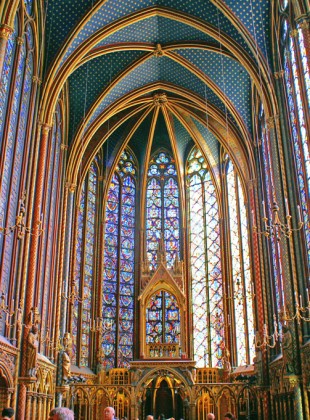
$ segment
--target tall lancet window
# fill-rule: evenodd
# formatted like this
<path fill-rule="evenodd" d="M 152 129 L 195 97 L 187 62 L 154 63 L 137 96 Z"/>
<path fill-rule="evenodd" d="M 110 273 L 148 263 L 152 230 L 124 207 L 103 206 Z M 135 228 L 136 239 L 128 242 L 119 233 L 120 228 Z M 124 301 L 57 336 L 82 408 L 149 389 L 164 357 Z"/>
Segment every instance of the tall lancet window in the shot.
<path fill-rule="evenodd" d="M 16 18 L 13 32 L 8 38 L 7 45 L 4 57 L 3 69 L 1 77 L 0 94 L 0 148 L 2 143 L 3 139 L 5 119 L 7 111 L 9 111 L 8 106 L 8 99 L 10 91 L 10 85 L 13 73 L 14 60 L 16 47 L 16 41 L 18 34 L 18 19 Z"/>
<path fill-rule="evenodd" d="M 284 49 L 284 69 L 287 95 L 291 126 L 292 142 L 295 158 L 296 172 L 300 195 L 301 212 L 304 224 L 305 242 L 308 258 L 308 264 L 310 268 L 310 165 L 310 158 L 309 139 L 306 122 L 310 115 L 309 111 L 310 103 L 310 78 L 309 59 L 306 51 L 303 33 L 301 27 L 296 31 L 291 31 L 288 22 L 284 18 L 282 26 L 282 33 Z"/>
<path fill-rule="evenodd" d="M 269 135 L 267 127 L 264 109 L 262 103 L 260 106 L 258 118 L 258 144 L 261 144 L 261 148 L 259 156 L 259 160 L 262 186 L 263 200 L 263 214 L 265 211 L 267 219 L 272 220 L 272 205 L 275 200 L 274 191 L 275 193 L 272 159 L 272 153 Z M 273 279 L 273 304 L 274 306 L 272 312 L 275 314 L 280 314 L 284 304 L 283 278 L 281 252 L 280 242 L 274 236 L 270 236 L 270 249 L 269 247 L 271 276 Z M 279 324 L 279 328 L 281 331 L 281 324 Z"/>
<path fill-rule="evenodd" d="M 63 152 L 61 146 L 63 139 L 63 114 L 64 110 L 62 106 L 62 102 L 57 104 L 54 116 L 54 120 L 49 141 L 49 151 L 46 169 L 46 181 L 45 185 L 46 189 L 44 195 L 44 207 L 46 215 L 44 223 L 44 233 L 41 238 L 41 243 L 42 249 L 40 257 L 38 259 L 38 265 L 40 265 L 41 281 L 42 286 L 40 292 L 39 307 L 42 321 L 41 325 L 47 325 L 51 329 L 52 321 L 50 314 L 54 296 L 53 283 L 51 279 L 55 278 L 57 270 L 57 256 L 54 250 L 54 245 L 59 237 L 59 231 L 57 227 L 59 224 L 59 211 L 61 192 L 61 178 L 63 167 Z M 46 352 L 48 350 L 47 343 L 46 344 Z"/>
<path fill-rule="evenodd" d="M 98 205 L 98 167 L 95 160 L 91 165 L 84 182 L 81 193 L 78 220 L 77 247 L 75 273 L 76 293 L 80 299 L 74 301 L 73 313 L 72 334 L 77 340 L 78 345 L 75 352 L 74 362 L 81 366 L 89 366 L 90 356 L 91 320 L 93 319 L 95 260 L 94 256 L 95 252 L 96 234 L 96 212 Z"/>
<path fill-rule="evenodd" d="M 189 191 L 190 256 L 193 312 L 194 357 L 197 367 L 222 367 L 222 354 L 225 342 L 224 333 L 223 283 L 222 278 L 219 212 L 216 191 L 204 158 L 199 150 L 195 148 L 189 156 L 187 164 L 187 179 Z"/>
<path fill-rule="evenodd" d="M 2 226 L 14 226 L 20 203 L 19 199 L 23 196 L 23 192 L 26 183 L 28 166 L 28 155 L 30 148 L 30 136 L 33 120 L 32 116 L 34 95 L 32 91 L 33 83 L 32 79 L 35 65 L 34 52 L 35 46 L 33 29 L 30 23 L 22 24 L 22 14 L 18 12 L 16 16 L 14 33 L 9 37 L 4 57 L 3 70 L 1 75 L 0 92 L 0 222 Z M 16 272 L 18 264 L 18 259 L 14 258 L 17 248 L 16 235 L 11 234 L 6 236 L 0 234 L 0 275 L 1 289 L 6 296 L 12 296 L 18 289 L 13 284 L 13 279 L 17 279 Z"/>
<path fill-rule="evenodd" d="M 107 368 L 120 367 L 129 367 L 129 363 L 133 358 L 133 333 L 134 311 L 134 276 L 135 220 L 136 192 L 136 166 L 133 157 L 127 149 L 122 154 L 109 186 L 105 214 L 104 259 L 103 295 L 102 314 L 103 322 L 102 349 L 104 364 Z"/>
<path fill-rule="evenodd" d="M 146 242 L 147 256 L 151 270 L 155 270 L 157 266 L 157 256 L 159 244 L 163 237 L 167 263 L 167 267 L 171 268 L 175 260 L 176 256 L 180 257 L 180 224 L 179 219 L 180 215 L 179 208 L 179 189 L 177 179 L 177 173 L 174 160 L 167 152 L 160 152 L 151 159 L 148 171 L 147 190 L 146 219 Z"/>
<path fill-rule="evenodd" d="M 231 267 L 232 287 L 230 296 L 234 298 L 231 301 L 233 311 L 234 325 L 234 337 L 236 345 L 236 359 L 237 365 L 244 365 L 252 363 L 255 355 L 254 338 L 253 295 L 253 289 L 251 279 L 248 229 L 248 216 L 246 211 L 245 200 L 240 180 L 233 166 L 232 162 L 228 159 L 226 169 L 227 194 L 228 212 L 228 218 L 230 242 Z"/>

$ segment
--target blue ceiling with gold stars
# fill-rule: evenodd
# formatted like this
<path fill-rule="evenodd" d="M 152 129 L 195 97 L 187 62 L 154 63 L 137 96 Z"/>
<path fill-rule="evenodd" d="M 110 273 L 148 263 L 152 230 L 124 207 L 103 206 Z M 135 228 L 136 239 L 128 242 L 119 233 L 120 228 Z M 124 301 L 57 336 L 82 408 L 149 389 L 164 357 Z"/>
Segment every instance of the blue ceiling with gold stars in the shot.
<path fill-rule="evenodd" d="M 169 97 L 175 95 L 174 88 L 188 92 L 192 95 L 192 110 L 197 98 L 216 111 L 221 119 L 232 126 L 241 137 L 252 133 L 252 103 L 253 79 L 244 63 L 252 63 L 253 68 L 261 61 L 268 70 L 270 66 L 270 0 L 106 0 L 50 0 L 45 3 L 47 11 L 45 28 L 46 32 L 45 65 L 46 78 L 57 75 L 71 61 L 68 80 L 69 104 L 69 144 L 73 143 L 82 124 L 87 129 L 93 124 L 99 124 L 104 111 L 123 98 L 148 85 L 154 84 L 154 95 L 158 88 L 158 82 Z M 187 149 L 194 142 L 175 114 L 172 118 L 181 156 L 185 156 Z M 193 119 L 193 124 L 210 145 L 209 149 L 214 155 L 214 159 L 218 161 L 219 145 L 218 140 L 204 125 Z M 147 132 L 150 125 L 150 116 L 144 120 L 131 139 L 132 146 L 142 159 L 143 153 L 137 146 L 143 132 Z M 155 131 L 157 144 L 161 144 L 160 136 L 167 139 L 165 121 L 160 113 Z M 118 138 L 124 128 L 124 124 L 117 131 Z M 160 53 L 156 52 L 159 43 Z"/>

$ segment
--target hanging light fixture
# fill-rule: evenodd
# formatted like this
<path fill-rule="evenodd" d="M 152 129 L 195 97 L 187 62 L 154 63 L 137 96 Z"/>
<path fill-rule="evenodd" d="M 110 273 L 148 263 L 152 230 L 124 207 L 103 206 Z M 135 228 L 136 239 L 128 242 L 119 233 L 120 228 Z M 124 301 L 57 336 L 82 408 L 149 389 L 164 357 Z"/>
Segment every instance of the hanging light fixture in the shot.
<path fill-rule="evenodd" d="M 274 237 L 278 241 L 280 241 L 282 237 L 290 238 L 293 232 L 300 231 L 304 224 L 301 218 L 301 214 L 300 205 L 297 206 L 298 218 L 298 226 L 295 228 L 292 227 L 291 222 L 292 217 L 289 212 L 288 201 L 285 197 L 285 211 L 286 215 L 285 217 L 286 221 L 281 220 L 279 214 L 279 207 L 276 200 L 275 202 L 274 200 L 271 210 L 272 215 L 270 219 L 266 216 L 265 203 L 266 202 L 262 201 L 263 214 L 262 220 L 264 228 L 262 231 L 258 229 L 255 223 L 254 217 L 254 213 L 252 210 L 253 227 L 253 231 L 257 234 L 263 235 L 268 238 Z"/>
<path fill-rule="evenodd" d="M 255 347 L 264 351 L 266 351 L 268 347 L 269 348 L 275 348 L 276 345 L 280 338 L 282 338 L 282 334 L 278 331 L 277 319 L 275 314 L 273 315 L 274 323 L 273 321 L 274 326 L 274 330 L 273 334 L 269 335 L 268 334 L 268 329 L 267 324 L 264 324 L 263 329 L 263 335 L 262 339 L 258 331 L 256 333 L 254 340 Z"/>
<path fill-rule="evenodd" d="M 2 217 L 0 220 L 0 233 L 5 236 L 10 235 L 16 231 L 18 239 L 22 239 L 26 233 L 28 233 L 33 236 L 41 236 L 43 232 L 43 213 L 41 214 L 41 218 L 38 222 L 38 229 L 36 229 L 26 226 L 26 209 L 25 205 L 26 195 L 26 191 L 24 191 L 19 201 L 18 211 L 16 216 L 14 225 L 4 227 Z"/>
<path fill-rule="evenodd" d="M 299 295 L 299 299 L 296 292 L 295 293 L 295 312 L 291 317 L 290 315 L 287 311 L 285 306 L 284 304 L 283 313 L 283 318 L 282 318 L 284 322 L 291 322 L 295 320 L 297 321 L 300 326 L 301 321 L 308 322 L 310 322 L 310 299 L 309 290 L 307 287 L 307 299 L 306 306 L 304 306 L 302 297 L 303 296 Z"/>

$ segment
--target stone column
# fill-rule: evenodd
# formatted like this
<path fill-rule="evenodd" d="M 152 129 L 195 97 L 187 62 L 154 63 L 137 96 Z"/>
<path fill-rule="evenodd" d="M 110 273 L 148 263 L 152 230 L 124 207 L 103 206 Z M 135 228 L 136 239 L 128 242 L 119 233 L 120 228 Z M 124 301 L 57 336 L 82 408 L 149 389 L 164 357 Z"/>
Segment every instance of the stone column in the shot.
<path fill-rule="evenodd" d="M 37 400 L 38 407 L 37 408 L 37 418 L 40 419 L 45 419 L 45 418 L 42 414 L 42 397 L 38 397 Z"/>
<path fill-rule="evenodd" d="M 26 400 L 26 405 L 24 413 L 25 413 L 25 420 L 30 420 L 32 419 L 31 414 L 31 404 L 32 396 L 30 392 L 27 392 Z M 19 416 L 22 415 L 23 412 L 19 411 Z"/>
<path fill-rule="evenodd" d="M 71 283 L 69 278 L 70 262 L 71 238 L 72 228 L 73 212 L 73 208 L 75 188 L 74 184 L 67 183 L 65 187 L 65 203 L 67 203 L 66 209 L 64 208 L 63 214 L 66 214 L 66 219 L 64 222 L 64 229 L 63 236 L 64 234 L 63 255 L 63 268 L 62 283 L 60 286 L 65 297 L 66 297 L 73 292 L 71 289 Z M 69 317 L 69 324 L 71 324 L 71 314 L 68 314 L 68 302 L 70 305 L 71 301 L 64 298 L 61 304 L 61 316 L 60 335 L 63 336 L 66 331 L 66 325 L 67 317 Z"/>
<path fill-rule="evenodd" d="M 37 407 L 38 401 L 37 395 L 36 397 L 35 395 L 32 399 L 32 403 L 31 418 L 34 419 L 39 418 L 37 419 L 41 418 L 37 415 L 39 414 L 37 410 L 38 406 Z"/>
<path fill-rule="evenodd" d="M 304 419 L 303 412 L 303 406 L 302 393 L 300 383 L 300 377 L 297 375 L 289 375 L 285 377 L 288 381 L 289 381 L 291 389 L 293 389 L 294 393 L 294 415 L 296 420 L 302 420 Z"/>
<path fill-rule="evenodd" d="M 187 417 L 192 420 L 196 420 L 196 408 L 195 403 L 190 403 L 189 405 L 188 412 L 189 416 Z"/>
<path fill-rule="evenodd" d="M 42 417 L 43 419 L 47 419 L 48 418 L 47 407 L 47 397 L 46 394 L 43 398 L 42 409 Z"/>
<path fill-rule="evenodd" d="M 46 412 L 47 416 L 49 414 L 51 410 L 52 400 L 53 399 L 49 398 L 47 400 L 46 408 Z"/>
<path fill-rule="evenodd" d="M 45 124 L 41 124 L 38 128 L 37 138 L 40 143 L 40 147 L 37 168 L 37 174 L 35 182 L 35 193 L 33 206 L 32 227 L 32 238 L 30 248 L 28 264 L 28 275 L 25 302 L 25 323 L 28 324 L 24 329 L 24 335 L 22 345 L 22 356 L 21 365 L 22 377 L 27 377 L 26 367 L 27 363 L 26 352 L 27 354 L 27 340 L 31 324 L 31 319 L 37 271 L 37 260 L 39 244 L 39 233 L 41 217 L 41 208 L 44 183 L 46 172 L 46 158 L 49 132 L 51 127 Z M 23 413 L 27 410 L 25 406 L 26 402 L 25 394 L 26 387 L 21 386 L 19 393 L 18 414 Z"/>

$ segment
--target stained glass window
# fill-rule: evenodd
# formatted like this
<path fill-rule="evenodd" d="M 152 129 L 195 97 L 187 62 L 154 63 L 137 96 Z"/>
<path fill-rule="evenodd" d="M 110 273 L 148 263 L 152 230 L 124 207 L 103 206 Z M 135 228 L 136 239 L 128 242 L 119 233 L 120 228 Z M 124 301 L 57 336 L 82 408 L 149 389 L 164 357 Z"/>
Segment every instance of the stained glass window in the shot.
<path fill-rule="evenodd" d="M 254 330 L 252 292 L 250 268 L 250 261 L 248 237 L 247 215 L 242 188 L 241 187 L 239 178 L 230 160 L 227 163 L 226 175 L 227 179 L 227 195 L 229 218 L 230 250 L 232 265 L 232 294 L 234 298 L 232 302 L 234 309 L 237 365 L 243 365 L 253 363 L 253 359 L 255 354 L 254 343 Z"/>
<path fill-rule="evenodd" d="M 302 66 L 302 74 L 305 85 L 306 93 L 307 95 L 308 105 L 310 108 L 310 75 L 309 60 L 308 56 L 305 45 L 303 32 L 301 28 L 299 28 L 298 31 L 298 43 L 300 51 Z"/>
<path fill-rule="evenodd" d="M 280 0 L 280 2 L 282 9 L 286 9 L 286 8 L 288 5 L 288 0 Z"/>
<path fill-rule="evenodd" d="M 28 14 L 31 15 L 33 3 L 33 0 L 24 0 L 24 3 Z"/>
<path fill-rule="evenodd" d="M 152 296 L 146 307 L 146 343 L 173 343 L 180 344 L 180 317 L 179 308 L 175 296 L 165 291 L 161 291 Z"/>
<path fill-rule="evenodd" d="M 147 255 L 151 270 L 155 270 L 157 266 L 157 254 L 160 241 L 164 240 L 167 265 L 168 269 L 172 267 L 175 260 L 176 256 L 180 257 L 180 228 L 179 221 L 180 217 L 179 206 L 179 191 L 177 179 L 177 173 L 174 160 L 168 153 L 160 152 L 151 159 L 148 170 L 147 191 L 146 218 L 146 241 Z"/>
<path fill-rule="evenodd" d="M 48 316 L 49 304 L 55 293 L 51 288 L 50 278 L 53 278 L 56 272 L 56 257 L 53 251 L 54 249 L 53 245 L 57 239 L 59 234 L 57 229 L 58 223 L 58 211 L 59 201 L 58 201 L 60 186 L 59 187 L 62 166 L 60 158 L 61 153 L 62 133 L 62 115 L 60 105 L 58 104 L 55 113 L 53 127 L 51 132 L 49 161 L 48 168 L 48 176 L 46 184 L 46 190 L 44 207 L 45 212 L 48 216 L 43 223 L 44 233 L 41 238 L 42 248 L 40 259 L 43 266 L 41 270 L 42 274 L 41 280 L 43 285 L 41 289 L 41 296 L 39 306 L 41 306 L 40 311 L 43 321 L 45 318 L 45 325 L 51 324 L 51 317 Z"/>
<path fill-rule="evenodd" d="M 28 171 L 24 162 L 26 140 L 27 124 L 30 133 L 31 129 L 32 120 L 29 115 L 33 70 L 33 56 L 32 52 L 33 44 L 32 39 L 33 37 L 31 25 L 27 25 L 25 29 L 25 34 L 22 36 L 20 45 L 16 49 L 15 42 L 17 34 L 17 30 L 9 37 L 5 54 L 0 93 L 0 107 L 1 111 L 0 118 L 0 137 L 1 155 L 3 158 L 3 167 L 0 179 L 1 186 L 0 207 L 0 214 L 3 225 L 8 226 L 13 226 L 18 209 L 19 198 L 22 194 L 23 185 L 21 183 L 24 179 L 22 170 Z M 7 294 L 8 283 L 14 267 L 12 263 L 14 240 L 14 235 L 5 236 L 1 235 L 0 238 L 1 272 L 0 276 L 3 290 Z M 10 106 L 11 107 L 7 108 L 9 95 L 11 97 Z M 18 20 L 16 19 L 16 29 L 18 26 Z M 14 62 L 16 67 L 12 66 Z"/>
<path fill-rule="evenodd" d="M 88 366 L 90 356 L 89 351 L 91 336 L 91 324 L 93 317 L 94 275 L 96 231 L 96 212 L 98 204 L 98 168 L 96 159 L 91 165 L 85 180 L 81 193 L 78 217 L 78 233 L 76 259 L 75 274 L 76 294 L 80 297 L 81 303 L 77 299 L 74 303 L 73 314 L 73 326 L 72 333 L 73 337 L 79 337 L 80 347 L 75 350 L 79 357 L 75 354 L 74 360 L 81 366 Z"/>
<path fill-rule="evenodd" d="M 135 237 L 136 177 L 136 168 L 133 157 L 130 152 L 126 150 L 122 154 L 109 186 L 105 214 L 104 257 L 103 298 L 102 314 L 103 322 L 102 349 L 104 364 L 107 368 L 120 367 L 129 367 L 129 363 L 133 358 L 133 333 L 134 311 L 134 275 L 135 263 L 134 259 Z"/>
<path fill-rule="evenodd" d="M 6 208 L 5 203 L 7 203 L 8 199 L 11 172 L 14 160 L 14 145 L 15 135 L 17 127 L 17 122 L 23 83 L 22 84 L 23 78 L 25 65 L 26 55 L 26 46 L 24 41 L 19 53 L 17 70 L 16 75 L 16 79 L 13 92 L 13 97 L 12 104 L 9 115 L 8 126 L 8 131 L 6 141 L 5 149 L 3 153 L 4 159 L 4 166 L 1 181 L 0 215 L 5 215 L 7 209 Z"/>
<path fill-rule="evenodd" d="M 267 219 L 272 221 L 272 205 L 275 200 L 274 193 L 275 189 L 274 184 L 273 166 L 272 165 L 270 143 L 263 106 L 261 103 L 259 114 L 259 123 L 258 142 L 261 143 L 261 153 L 259 156 L 260 168 L 262 179 L 262 191 L 264 191 L 262 215 L 265 211 Z M 271 256 L 270 261 L 272 266 L 273 284 L 273 295 L 274 293 L 273 303 L 275 307 L 272 312 L 279 314 L 283 307 L 284 302 L 283 279 L 281 257 L 281 250 L 279 242 L 274 236 L 271 236 L 269 243 L 269 251 Z M 281 330 L 281 325 L 279 325 L 279 330 Z"/>
<path fill-rule="evenodd" d="M 194 357 L 197 367 L 222 367 L 222 353 L 225 341 L 224 332 L 224 318 L 222 272 L 221 261 L 220 229 L 218 205 L 215 189 L 204 158 L 198 149 L 194 149 L 188 158 L 187 167 L 187 174 L 189 189 L 189 211 L 190 233 L 190 260 L 192 284 L 193 318 Z"/>
<path fill-rule="evenodd" d="M 7 107 L 7 102 L 9 93 L 11 77 L 12 77 L 12 71 L 14 60 L 16 44 L 16 40 L 18 27 L 18 19 L 15 20 L 14 32 L 9 36 L 5 53 L 2 73 L 1 77 L 0 92 L 0 149 L 2 143 L 4 131 L 3 128 L 6 115 Z"/>
<path fill-rule="evenodd" d="M 78 211 L 77 220 L 77 231 L 76 250 L 75 273 L 74 272 L 75 287 L 74 294 L 79 297 L 79 288 L 82 269 L 83 243 L 83 230 L 85 219 L 85 182 L 84 182 L 81 189 Z M 79 308 L 80 306 L 78 300 L 76 299 L 73 304 L 72 334 L 73 340 L 73 347 L 72 362 L 77 365 L 78 358 L 77 351 L 77 347 L 79 327 L 78 318 L 79 320 Z"/>
<path fill-rule="evenodd" d="M 306 245 L 309 267 L 310 265 L 310 221 L 309 217 L 310 211 L 310 159 L 309 142 L 306 124 L 306 117 L 310 103 L 310 83 L 308 61 L 302 32 L 299 28 L 297 37 L 295 38 L 291 35 L 288 39 L 285 45 L 284 56 L 284 68 L 286 87 L 292 134 L 292 142 L 294 149 L 297 178 L 299 187 L 301 211 L 304 224 L 305 243 Z M 283 20 L 283 32 L 288 32 L 288 25 L 287 20 Z M 302 80 L 306 90 L 306 95 L 304 99 L 302 95 Z M 300 55 L 302 67 L 298 67 L 297 55 Z"/>

